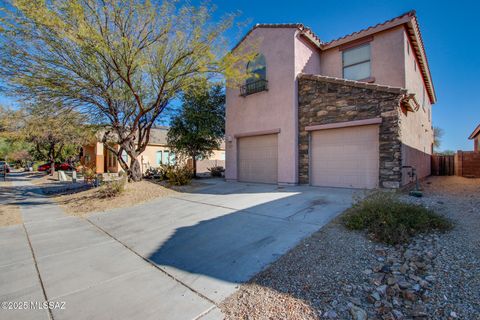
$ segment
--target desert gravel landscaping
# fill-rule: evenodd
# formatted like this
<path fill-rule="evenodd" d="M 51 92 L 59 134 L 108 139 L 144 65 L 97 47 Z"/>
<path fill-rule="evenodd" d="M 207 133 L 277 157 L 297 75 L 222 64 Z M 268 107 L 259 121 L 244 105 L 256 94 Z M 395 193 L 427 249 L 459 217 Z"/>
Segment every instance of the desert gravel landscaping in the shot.
<path fill-rule="evenodd" d="M 403 194 L 402 199 L 423 205 L 450 219 L 454 224 L 454 228 L 447 232 L 437 232 L 415 236 L 409 244 L 391 246 L 373 242 L 364 233 L 346 230 L 338 218 L 304 241 L 246 284 L 237 292 L 222 303 L 222 310 L 228 319 L 406 319 L 480 319 L 480 205 L 480 179 L 470 179 L 458 177 L 431 177 L 423 183 L 424 198 L 413 198 Z"/>

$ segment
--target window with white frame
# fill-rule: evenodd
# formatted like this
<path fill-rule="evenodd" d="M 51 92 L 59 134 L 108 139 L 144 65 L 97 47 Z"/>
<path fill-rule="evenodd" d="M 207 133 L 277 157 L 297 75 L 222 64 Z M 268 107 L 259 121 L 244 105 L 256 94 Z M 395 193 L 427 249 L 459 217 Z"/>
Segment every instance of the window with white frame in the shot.
<path fill-rule="evenodd" d="M 350 49 L 342 51 L 343 71 L 343 78 L 353 80 L 360 80 L 367 79 L 371 77 L 371 63 L 370 44 L 366 44 Z"/>

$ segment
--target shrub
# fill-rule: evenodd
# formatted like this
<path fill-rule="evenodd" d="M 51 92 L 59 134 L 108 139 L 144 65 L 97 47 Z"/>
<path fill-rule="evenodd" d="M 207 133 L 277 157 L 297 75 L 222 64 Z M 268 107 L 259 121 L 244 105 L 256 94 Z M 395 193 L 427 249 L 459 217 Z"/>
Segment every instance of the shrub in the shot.
<path fill-rule="evenodd" d="M 108 182 L 99 188 L 98 193 L 99 198 L 111 198 L 115 197 L 119 195 L 125 191 L 126 181 L 125 177 L 120 179 L 114 180 L 110 182 Z"/>
<path fill-rule="evenodd" d="M 81 170 L 83 176 L 85 180 L 94 180 L 96 176 L 96 167 L 94 166 L 89 167 L 87 166 L 83 166 Z"/>
<path fill-rule="evenodd" d="M 225 172 L 225 168 L 224 168 L 221 166 L 213 166 L 215 167 L 207 168 L 207 169 L 212 177 L 222 177 L 224 172 Z"/>
<path fill-rule="evenodd" d="M 159 169 L 157 168 L 150 167 L 145 171 L 144 176 L 145 179 L 151 179 L 155 178 L 159 176 Z"/>
<path fill-rule="evenodd" d="M 419 205 L 403 202 L 398 197 L 396 194 L 384 192 L 378 192 L 371 195 L 362 201 L 357 202 L 349 209 L 346 212 L 342 218 L 344 225 L 348 228 L 354 230 L 365 230 L 372 235 L 375 240 L 391 244 L 396 244 L 406 242 L 413 236 L 418 233 L 427 232 L 433 230 L 449 230 L 453 225 L 445 218 L 437 214 L 432 210 Z"/>
<path fill-rule="evenodd" d="M 171 185 L 180 186 L 190 184 L 191 180 L 192 180 L 193 172 L 191 168 L 187 166 L 177 166 L 175 167 L 170 167 L 167 171 L 166 175 L 167 173 L 168 180 Z"/>
<path fill-rule="evenodd" d="M 159 166 L 159 170 L 158 179 L 159 179 L 163 181 L 165 180 L 169 180 L 169 176 L 170 172 L 176 169 L 176 166 L 172 165 L 164 165 L 166 164 Z"/>

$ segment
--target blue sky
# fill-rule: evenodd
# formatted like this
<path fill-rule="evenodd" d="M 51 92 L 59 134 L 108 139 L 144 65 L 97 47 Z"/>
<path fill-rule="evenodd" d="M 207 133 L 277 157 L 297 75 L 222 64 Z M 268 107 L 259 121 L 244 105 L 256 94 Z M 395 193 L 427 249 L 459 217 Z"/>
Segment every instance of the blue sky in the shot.
<path fill-rule="evenodd" d="M 300 22 L 310 27 L 324 42 L 392 18 L 410 10 L 416 9 L 438 99 L 438 103 L 433 106 L 433 124 L 443 129 L 445 133 L 440 150 L 471 150 L 473 145 L 468 136 L 480 122 L 480 54 L 480 27 L 478 15 L 480 11 L 480 2 L 472 1 L 422 1 L 418 0 L 376 1 L 367 0 L 355 1 L 285 0 L 211 0 L 217 7 L 216 17 L 226 13 L 241 11 L 239 21 L 249 22 L 244 26 L 230 32 L 232 46 L 254 23 L 279 23 Z M 12 100 L 0 96 L 0 104 L 12 105 Z M 199 0 L 193 0 L 197 4 Z"/>
<path fill-rule="evenodd" d="M 434 125 L 442 128 L 445 132 L 440 150 L 471 150 L 473 146 L 472 141 L 467 139 L 469 135 L 480 122 L 480 41 L 480 26 L 479 22 L 480 2 L 474 1 L 422 1 L 418 0 L 376 1 L 364 0 L 360 1 L 280 0 L 218 0 L 212 2 L 218 6 L 218 14 L 240 10 L 242 14 L 240 20 L 250 20 L 243 32 L 256 23 L 277 23 L 300 22 L 310 27 L 324 42 L 392 18 L 412 9 L 416 10 L 438 99 L 437 103 L 433 106 L 433 119 Z"/>

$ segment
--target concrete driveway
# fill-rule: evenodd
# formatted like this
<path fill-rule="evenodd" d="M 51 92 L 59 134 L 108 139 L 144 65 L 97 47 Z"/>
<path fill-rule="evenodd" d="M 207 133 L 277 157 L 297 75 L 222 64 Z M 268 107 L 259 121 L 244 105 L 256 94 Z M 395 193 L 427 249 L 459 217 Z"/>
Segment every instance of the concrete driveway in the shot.
<path fill-rule="evenodd" d="M 270 185 L 231 183 L 215 180 L 211 185 L 193 193 L 185 193 L 136 206 L 91 215 L 87 220 L 67 216 L 57 207 L 31 187 L 18 183 L 25 228 L 19 226 L 0 228 L 0 247 L 2 254 L 0 265 L 0 300 L 5 301 L 47 301 L 65 302 L 65 309 L 17 311 L 1 310 L 1 318 L 26 319 L 52 318 L 57 319 L 214 319 L 222 317 L 216 305 L 237 289 L 239 284 L 246 281 L 303 239 L 318 229 L 351 205 L 354 190 L 306 187 L 301 186 L 285 187 Z"/>

